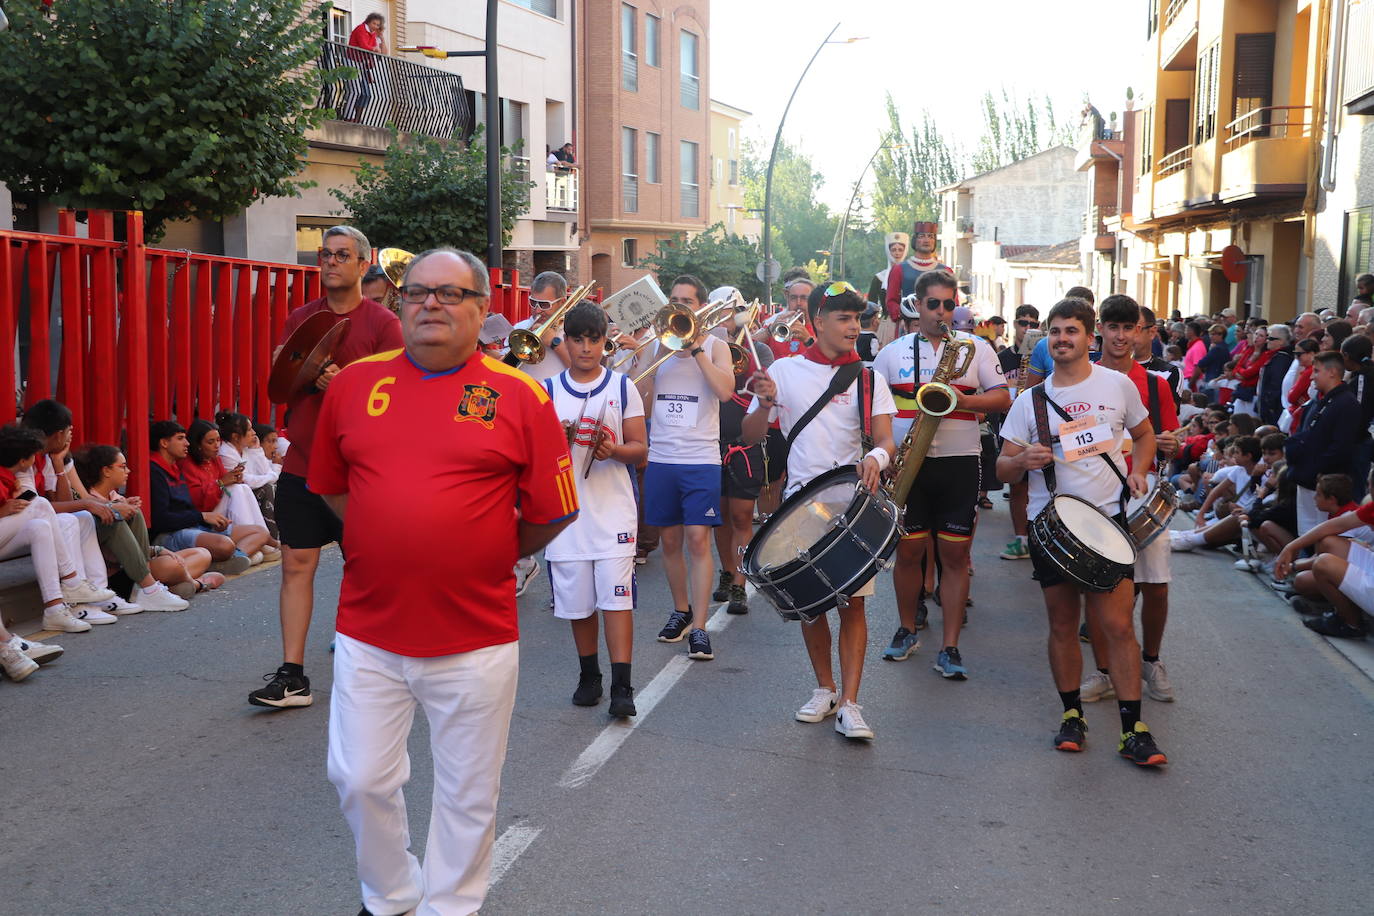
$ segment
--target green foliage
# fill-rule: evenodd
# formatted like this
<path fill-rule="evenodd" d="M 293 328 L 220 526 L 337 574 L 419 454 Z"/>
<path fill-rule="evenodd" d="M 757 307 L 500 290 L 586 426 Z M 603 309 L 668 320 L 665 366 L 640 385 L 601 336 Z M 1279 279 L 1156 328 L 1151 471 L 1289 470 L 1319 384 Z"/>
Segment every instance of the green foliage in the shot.
<path fill-rule="evenodd" d="M 319 123 L 322 114 L 313 108 L 323 79 L 338 79 L 349 71 L 323 74 L 313 65 L 320 55 L 321 31 L 318 18 L 304 13 L 305 0 L 61 0 L 50 13 L 36 1 L 5 4 L 12 26 L 0 38 L 0 179 L 15 192 L 45 197 L 60 205 L 144 210 L 147 233 L 157 239 L 165 221 L 188 218 L 220 219 L 237 213 L 261 196 L 297 196 L 301 182 L 293 181 L 307 148 L 304 130 Z"/>
<path fill-rule="evenodd" d="M 1058 144 L 1071 142 L 1073 127 L 1068 122 L 1058 119 L 1048 95 L 1039 100 L 1028 98 L 1022 102 L 1002 87 L 999 100 L 991 91 L 985 92 L 980 104 L 984 122 L 984 131 L 971 161 L 972 170 L 976 174 L 998 168 L 1021 160 Z"/>
<path fill-rule="evenodd" d="M 801 264 L 830 249 L 840 219 L 826 205 L 817 201 L 816 196 L 825 179 L 812 168 L 811 159 L 783 140 L 779 146 L 774 170 L 771 207 L 772 255 L 781 265 L 784 271 L 794 264 Z M 742 153 L 741 169 L 745 206 L 761 210 L 764 204 L 769 150 L 746 140 Z"/>
<path fill-rule="evenodd" d="M 908 134 L 890 93 L 887 97 L 888 134 L 893 140 L 879 155 L 874 167 L 873 222 L 875 228 L 884 233 L 895 231 L 910 232 L 914 220 L 937 220 L 941 207 L 937 189 L 958 181 L 965 171 L 965 158 L 961 151 L 946 140 L 928 112 L 922 110 L 920 122 L 912 126 Z"/>
<path fill-rule="evenodd" d="M 701 279 L 709 289 L 727 285 L 738 287 L 745 299 L 764 298 L 764 289 L 754 273 L 761 256 L 759 246 L 741 236 L 726 232 L 721 223 L 715 223 L 702 232 L 689 238 L 685 233 L 679 233 L 670 240 L 659 242 L 654 252 L 641 260 L 638 266 L 655 273 L 662 288 L 680 274 L 692 274 Z"/>
<path fill-rule="evenodd" d="M 481 125 L 468 146 L 415 135 L 403 144 L 395 131 L 381 166 L 361 161 L 354 188 L 330 190 L 346 207 L 349 220 L 377 244 L 402 248 L 415 252 L 446 245 L 477 253 L 486 251 L 486 157 Z M 501 220 L 503 245 L 508 243 L 517 216 L 528 211 L 530 182 L 515 169 L 512 149 L 502 148 L 502 159 L 508 163 L 501 175 Z"/>

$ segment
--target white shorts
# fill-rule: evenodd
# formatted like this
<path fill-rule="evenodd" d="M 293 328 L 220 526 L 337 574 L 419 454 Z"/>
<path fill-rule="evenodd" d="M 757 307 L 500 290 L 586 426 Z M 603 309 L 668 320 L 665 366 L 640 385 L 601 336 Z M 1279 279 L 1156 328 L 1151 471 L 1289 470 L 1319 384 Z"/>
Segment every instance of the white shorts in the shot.
<path fill-rule="evenodd" d="M 1362 525 L 1344 532 L 1339 536 L 1367 543 L 1374 543 L 1374 531 L 1368 526 Z"/>
<path fill-rule="evenodd" d="M 1374 611 L 1374 580 L 1362 569 L 1350 563 L 1347 568 L 1346 573 L 1339 585 L 1339 591 L 1357 605 L 1362 611 L 1369 612 Z"/>
<path fill-rule="evenodd" d="M 1139 584 L 1168 584 L 1171 580 L 1170 559 L 1171 549 L 1169 531 L 1165 530 L 1161 533 L 1143 549 L 1138 549 L 1136 562 L 1134 568 L 1134 583 Z"/>
<path fill-rule="evenodd" d="M 549 561 L 549 567 L 552 586 L 554 614 L 556 618 L 573 620 L 589 618 L 597 609 L 607 611 L 633 610 L 635 605 L 635 591 L 634 556 L 627 556 L 589 560 Z"/>

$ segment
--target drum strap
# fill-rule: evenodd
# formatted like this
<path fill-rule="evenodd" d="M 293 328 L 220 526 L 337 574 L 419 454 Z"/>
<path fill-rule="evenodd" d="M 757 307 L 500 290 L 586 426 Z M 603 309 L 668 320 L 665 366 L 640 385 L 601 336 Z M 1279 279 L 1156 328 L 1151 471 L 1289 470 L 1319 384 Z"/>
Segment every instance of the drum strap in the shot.
<path fill-rule="evenodd" d="M 862 361 L 857 360 L 840 366 L 834 374 L 828 387 L 795 424 L 787 436 L 786 445 L 789 450 L 799 434 L 824 408 L 835 396 L 845 391 L 860 375 L 864 368 Z"/>
<path fill-rule="evenodd" d="M 1046 394 L 1043 382 L 1034 386 L 1032 400 L 1036 424 L 1038 441 L 1052 449 L 1052 439 L 1049 429 L 1046 405 L 1052 406 L 1058 415 L 1065 421 L 1072 421 L 1072 417 Z M 1099 453 L 1098 457 L 1104 460 L 1122 484 L 1119 499 L 1120 510 L 1124 515 L 1129 487 L 1126 477 L 1106 453 Z M 1056 482 L 1054 465 L 1053 461 L 1043 469 L 1047 487 L 1051 496 L 1056 494 Z"/>
<path fill-rule="evenodd" d="M 866 454 L 873 446 L 872 412 L 874 393 L 873 369 L 865 368 L 860 374 L 858 382 L 858 403 L 860 414 L 861 446 L 861 454 Z"/>

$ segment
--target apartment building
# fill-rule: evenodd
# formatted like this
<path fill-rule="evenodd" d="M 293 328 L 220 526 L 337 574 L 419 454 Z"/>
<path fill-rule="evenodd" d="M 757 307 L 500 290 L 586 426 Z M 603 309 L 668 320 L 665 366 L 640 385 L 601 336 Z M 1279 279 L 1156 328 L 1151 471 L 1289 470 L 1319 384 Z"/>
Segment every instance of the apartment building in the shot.
<path fill-rule="evenodd" d="M 751 113 L 712 98 L 710 105 L 710 210 L 707 220 L 708 225 L 721 224 L 726 232 L 743 236 L 757 242 L 761 237 L 762 228 L 759 214 L 745 210 L 743 185 L 740 179 L 741 148 L 743 125 Z"/>
<path fill-rule="evenodd" d="M 650 0 L 624 2 L 588 1 L 579 24 L 578 60 L 582 81 L 584 132 L 579 154 L 586 227 L 578 257 L 579 276 L 594 280 L 606 294 L 618 290 L 645 273 L 637 264 L 662 240 L 706 228 L 710 213 L 709 0 L 671 4 Z"/>

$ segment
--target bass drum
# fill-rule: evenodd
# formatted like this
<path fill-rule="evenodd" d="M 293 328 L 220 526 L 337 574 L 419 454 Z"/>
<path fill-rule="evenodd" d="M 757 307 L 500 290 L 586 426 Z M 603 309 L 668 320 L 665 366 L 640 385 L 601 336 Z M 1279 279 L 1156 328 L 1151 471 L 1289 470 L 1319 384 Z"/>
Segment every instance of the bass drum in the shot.
<path fill-rule="evenodd" d="M 1094 592 L 1111 592 L 1124 577 L 1132 574 L 1137 554 L 1133 541 L 1121 526 L 1091 503 L 1076 496 L 1062 494 L 1055 496 L 1030 524 L 1028 531 L 1030 541 L 1061 574 L 1086 590 Z"/>
<path fill-rule="evenodd" d="M 821 474 L 788 498 L 752 538 L 743 555 L 742 572 L 775 607 L 784 619 L 812 621 L 838 605 L 842 596 L 850 596 L 875 576 L 880 567 L 886 568 L 900 536 L 897 507 L 889 498 L 863 489 L 855 466 L 846 466 Z"/>

